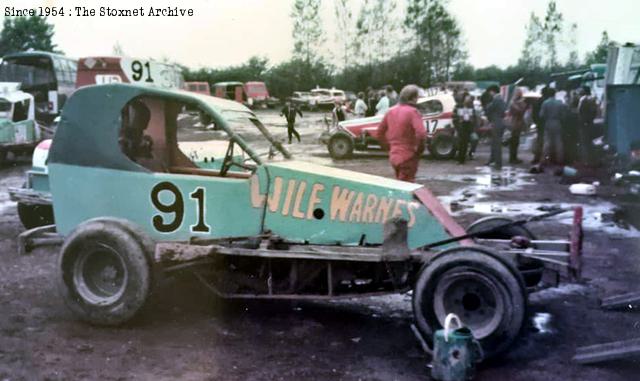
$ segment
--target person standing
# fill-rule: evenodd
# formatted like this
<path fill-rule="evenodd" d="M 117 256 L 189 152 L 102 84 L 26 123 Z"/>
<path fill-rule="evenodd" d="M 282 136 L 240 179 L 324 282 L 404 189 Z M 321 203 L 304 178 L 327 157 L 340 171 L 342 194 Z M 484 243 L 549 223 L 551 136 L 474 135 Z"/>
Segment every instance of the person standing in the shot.
<path fill-rule="evenodd" d="M 492 85 L 487 90 L 491 101 L 486 105 L 485 114 L 492 125 L 491 130 L 491 152 L 490 159 L 487 165 L 492 165 L 497 169 L 502 169 L 502 139 L 504 131 L 504 122 L 503 120 L 506 109 L 506 105 L 499 92 L 499 87 L 496 85 Z"/>
<path fill-rule="evenodd" d="M 458 139 L 457 160 L 459 164 L 464 164 L 466 157 L 471 135 L 474 130 L 476 123 L 476 113 L 473 104 L 473 99 L 468 94 L 461 105 L 456 104 L 453 113 L 453 123 L 456 129 Z"/>
<path fill-rule="evenodd" d="M 332 111 L 332 124 L 335 128 L 338 124 L 338 123 L 344 121 L 346 118 L 346 111 L 344 107 L 340 101 L 336 100 L 334 104 L 334 107 Z"/>
<path fill-rule="evenodd" d="M 295 129 L 296 113 L 303 117 L 302 113 L 296 106 L 292 104 L 290 100 L 287 100 L 286 104 L 281 111 L 280 115 L 285 117 L 287 122 L 287 126 L 288 142 L 290 145 L 292 142 L 292 137 L 295 136 L 299 142 L 301 142 L 300 135 Z"/>
<path fill-rule="evenodd" d="M 375 91 L 370 87 L 369 86 L 367 93 L 367 110 L 365 115 L 368 116 L 374 116 L 376 111 L 375 107 L 376 107 L 378 101 L 377 92 Z"/>
<path fill-rule="evenodd" d="M 567 113 L 566 105 L 555 97 L 555 89 L 549 88 L 549 97 L 542 105 L 540 113 L 540 117 L 543 121 L 544 125 L 545 133 L 544 161 L 551 164 L 564 165 L 564 157 L 562 129 L 562 125 Z"/>
<path fill-rule="evenodd" d="M 545 136 L 544 122 L 540 116 L 540 113 L 542 105 L 549 97 L 550 87 L 545 86 L 541 91 L 541 98 L 534 103 L 532 107 L 532 119 L 536 126 L 536 140 L 534 148 L 534 157 L 531 164 L 538 164 L 543 157 L 544 151 L 544 134 Z"/>
<path fill-rule="evenodd" d="M 389 110 L 385 115 L 377 130 L 378 138 L 383 149 L 389 152 L 389 160 L 398 180 L 414 182 L 420 158 L 424 152 L 426 133 L 421 115 L 417 108 L 419 89 L 416 85 L 407 85 L 400 92 L 397 106 Z"/>
<path fill-rule="evenodd" d="M 519 164 L 523 162 L 518 159 L 518 150 L 521 134 L 525 129 L 525 124 L 524 117 L 527 107 L 527 105 L 523 97 L 522 89 L 516 87 L 509 109 L 509 113 L 511 120 L 511 137 L 509 143 L 509 164 Z"/>
<path fill-rule="evenodd" d="M 365 117 L 368 109 L 368 107 L 364 100 L 364 94 L 363 92 L 359 92 L 357 96 L 357 98 L 354 109 L 354 112 L 357 117 L 361 118 Z"/>
<path fill-rule="evenodd" d="M 587 165 L 593 162 L 591 148 L 594 137 L 594 126 L 593 122 L 596 116 L 598 110 L 596 100 L 591 94 L 591 89 L 587 86 L 583 86 L 582 93 L 578 105 L 578 112 L 579 124 L 578 131 L 580 150 L 580 160 Z"/>
<path fill-rule="evenodd" d="M 383 96 L 381 97 L 376 106 L 376 115 L 381 115 L 385 114 L 390 107 L 391 105 L 391 94 L 393 90 L 390 86 L 385 87 L 385 92 Z"/>

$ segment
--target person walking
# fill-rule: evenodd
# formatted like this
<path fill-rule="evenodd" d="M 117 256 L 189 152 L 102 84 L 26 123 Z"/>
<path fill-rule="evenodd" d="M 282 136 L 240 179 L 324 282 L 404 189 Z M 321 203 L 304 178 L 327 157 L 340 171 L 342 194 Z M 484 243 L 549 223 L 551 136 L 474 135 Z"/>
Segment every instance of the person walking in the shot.
<path fill-rule="evenodd" d="M 292 137 L 295 136 L 299 142 L 301 142 L 300 135 L 295 129 L 296 114 L 299 114 L 301 118 L 303 116 L 302 112 L 295 106 L 291 102 L 289 98 L 281 111 L 280 115 L 285 117 L 287 124 L 288 143 L 291 144 L 292 142 Z"/>
<path fill-rule="evenodd" d="M 493 166 L 497 169 L 502 169 L 502 139 L 504 131 L 504 122 L 503 120 L 506 109 L 506 105 L 499 92 L 499 87 L 496 85 L 492 85 L 487 90 L 491 101 L 486 105 L 485 114 L 492 125 L 491 130 L 491 152 L 490 159 L 487 165 Z"/>
<path fill-rule="evenodd" d="M 579 143 L 580 147 L 579 148 L 580 160 L 586 165 L 593 163 L 592 146 L 592 141 L 594 138 L 594 126 L 593 121 L 597 115 L 598 107 L 595 99 L 591 94 L 591 89 L 587 86 L 583 86 L 582 93 L 578 105 L 578 111 L 579 125 L 578 129 Z"/>
<path fill-rule="evenodd" d="M 527 107 L 527 105 L 523 97 L 523 93 L 520 88 L 516 88 L 509 108 L 509 113 L 511 121 L 511 137 L 509 143 L 509 164 L 520 164 L 523 162 L 518 159 L 518 150 L 521 134 L 525 129 L 525 124 L 524 117 Z"/>
<path fill-rule="evenodd" d="M 377 130 L 378 138 L 383 149 L 389 152 L 389 160 L 398 180 L 414 182 L 420 158 L 424 152 L 426 133 L 421 115 L 417 108 L 419 89 L 416 85 L 407 85 L 401 91 L 398 98 L 398 105 L 390 109 L 385 115 Z"/>
<path fill-rule="evenodd" d="M 457 103 L 453 111 L 453 123 L 456 129 L 458 139 L 457 160 L 459 164 L 464 164 L 467 156 L 467 153 L 471 135 L 475 129 L 476 121 L 476 113 L 473 105 L 473 101 L 472 97 L 468 95 L 463 101 L 461 105 Z"/>
<path fill-rule="evenodd" d="M 368 109 L 368 107 L 364 100 L 364 94 L 363 92 L 359 92 L 357 96 L 357 98 L 354 109 L 354 112 L 357 117 L 362 118 L 366 116 L 366 113 Z"/>
<path fill-rule="evenodd" d="M 540 117 L 543 121 L 544 125 L 545 133 L 544 162 L 548 164 L 564 165 L 564 157 L 562 129 L 562 123 L 568 111 L 566 105 L 555 97 L 555 89 L 549 88 L 549 97 L 542 105 L 540 113 Z"/>

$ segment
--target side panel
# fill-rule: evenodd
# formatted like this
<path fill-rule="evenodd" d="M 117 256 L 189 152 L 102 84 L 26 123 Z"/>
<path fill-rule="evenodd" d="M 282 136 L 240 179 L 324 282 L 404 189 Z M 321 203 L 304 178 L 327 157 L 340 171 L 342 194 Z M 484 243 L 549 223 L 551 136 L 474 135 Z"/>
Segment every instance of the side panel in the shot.
<path fill-rule="evenodd" d="M 265 229 L 292 240 L 314 244 L 330 244 L 357 245 L 361 242 L 368 244 L 379 244 L 383 241 L 383 223 L 394 216 L 401 216 L 409 222 L 409 247 L 414 248 L 450 237 L 443 227 L 413 195 L 413 190 L 399 189 L 385 182 L 396 182 L 381 177 L 378 184 L 374 184 L 327 175 L 320 172 L 300 172 L 290 168 L 269 166 L 270 181 L 269 194 L 266 201 Z"/>
<path fill-rule="evenodd" d="M 51 163 L 49 167 L 51 191 L 53 196 L 54 210 L 58 232 L 65 235 L 82 222 L 92 218 L 109 216 L 123 218 L 140 226 L 154 239 L 167 241 L 184 241 L 193 237 L 212 238 L 249 236 L 260 234 L 264 209 L 252 207 L 251 180 L 161 173 L 134 172 Z M 259 187 L 255 187 L 257 193 L 261 191 Z"/>

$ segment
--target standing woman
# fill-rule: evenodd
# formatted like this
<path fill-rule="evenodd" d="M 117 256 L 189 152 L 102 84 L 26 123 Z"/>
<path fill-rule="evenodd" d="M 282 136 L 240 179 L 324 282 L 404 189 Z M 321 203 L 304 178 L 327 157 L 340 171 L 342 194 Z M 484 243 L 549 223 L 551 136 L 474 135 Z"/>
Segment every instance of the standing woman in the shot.
<path fill-rule="evenodd" d="M 518 159 L 518 150 L 521 134 L 525 128 L 524 115 L 527 109 L 527 105 L 523 97 L 522 89 L 516 88 L 509 110 L 509 114 L 511 118 L 511 138 L 509 144 L 509 164 L 519 164 L 523 162 Z"/>

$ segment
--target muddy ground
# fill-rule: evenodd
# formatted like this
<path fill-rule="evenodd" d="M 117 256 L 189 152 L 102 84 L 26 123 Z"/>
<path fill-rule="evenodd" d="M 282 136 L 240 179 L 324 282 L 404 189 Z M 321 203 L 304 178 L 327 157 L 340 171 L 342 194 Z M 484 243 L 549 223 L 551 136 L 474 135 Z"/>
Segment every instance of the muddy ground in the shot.
<path fill-rule="evenodd" d="M 428 380 L 427 358 L 423 355 L 410 329 L 412 319 L 409 296 L 402 295 L 333 302 L 226 301 L 215 298 L 188 276 L 165 281 L 152 305 L 131 323 L 119 328 L 92 327 L 76 320 L 64 305 L 55 288 L 57 272 L 57 248 L 42 248 L 26 256 L 17 256 L 16 237 L 23 229 L 17 217 L 15 204 L 9 201 L 5 189 L 22 184 L 24 171 L 29 168 L 28 157 L 0 169 L 0 380 L 147 380 Z M 482 166 L 488 155 L 487 145 L 480 145 L 478 157 L 464 166 L 424 158 L 417 179 L 432 188 L 463 226 L 486 214 L 504 214 L 515 217 L 541 213 L 540 208 L 556 204 L 585 206 L 586 220 L 583 282 L 531 294 L 528 325 L 508 354 L 479 368 L 477 380 L 635 380 L 640 372 L 640 359 L 612 362 L 595 366 L 581 366 L 571 362 L 575 347 L 640 336 L 640 314 L 633 312 L 603 312 L 598 305 L 601 297 L 640 289 L 640 233 L 626 222 L 625 210 L 615 212 L 619 190 L 603 183 L 597 197 L 572 196 L 559 178 L 549 174 L 527 175 L 527 166 L 506 167 L 500 172 L 492 172 Z M 310 114 L 300 121 L 303 143 L 290 146 L 295 155 L 315 162 L 389 177 L 393 176 L 385 157 L 378 153 L 359 154 L 352 160 L 334 163 L 315 139 L 322 128 L 322 114 Z M 567 238 L 568 219 L 558 217 L 530 227 L 541 238 Z M 272 111 L 260 115 L 279 138 L 285 137 L 284 122 Z"/>

